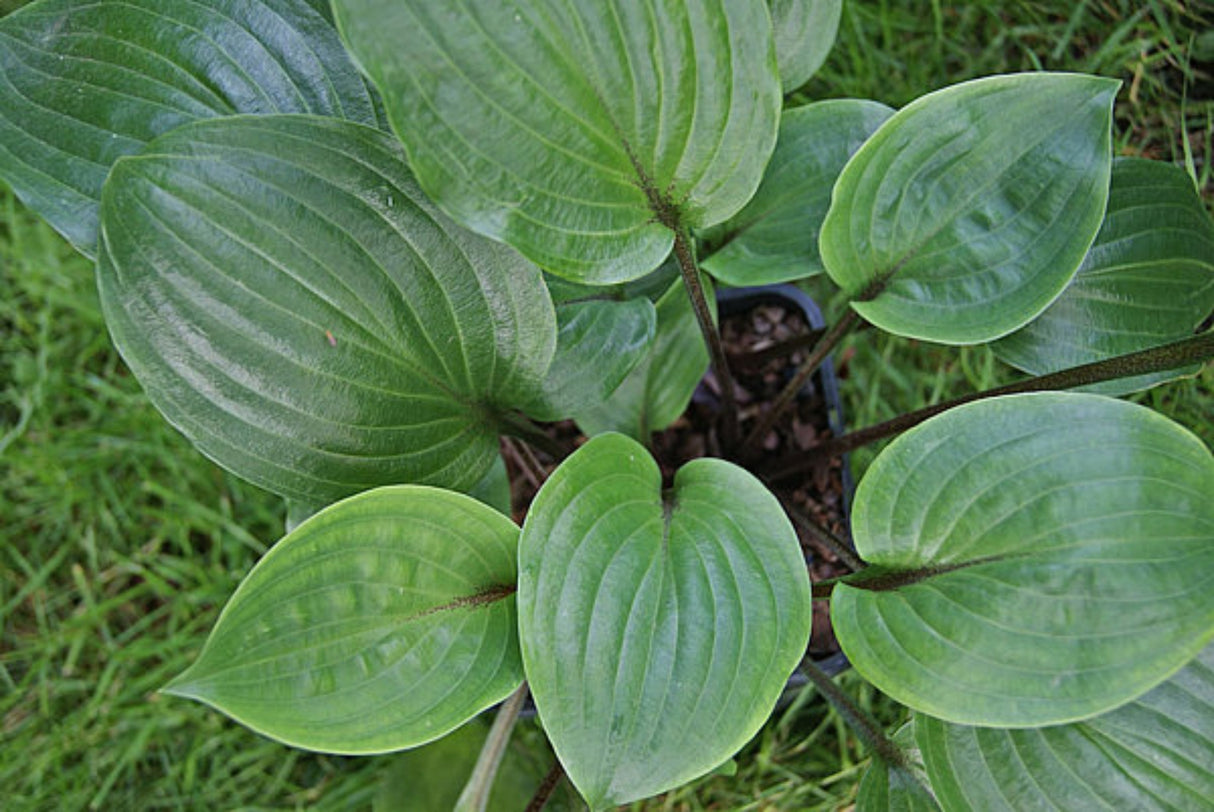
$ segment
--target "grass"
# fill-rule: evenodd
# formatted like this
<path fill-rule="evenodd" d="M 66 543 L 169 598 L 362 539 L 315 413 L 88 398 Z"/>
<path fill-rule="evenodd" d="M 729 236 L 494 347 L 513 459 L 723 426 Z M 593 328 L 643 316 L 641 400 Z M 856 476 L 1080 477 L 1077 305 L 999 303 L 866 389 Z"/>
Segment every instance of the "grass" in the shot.
<path fill-rule="evenodd" d="M 88 263 L 5 193 L 0 196 L 0 616 L 0 780 L 7 810 L 280 809 L 369 809 L 398 758 L 343 759 L 293 751 L 250 733 L 201 706 L 161 696 L 155 690 L 192 660 L 227 597 L 267 545 L 280 535 L 283 513 L 280 501 L 224 473 L 198 455 L 151 407 L 112 349 L 99 308 Z M 838 45 L 820 74 L 800 92 L 804 100 L 856 95 L 899 105 L 927 90 L 986 73 L 1041 68 L 1093 71 L 1123 79 L 1115 125 L 1118 151 L 1187 164 L 1209 204 L 1214 107 L 1210 57 L 1199 50 L 1197 35 L 1214 24 L 1214 12 L 1171 0 L 971 3 L 851 2 L 846 7 Z M 737 759 L 736 775 L 714 775 L 662 798 L 635 805 L 636 810 L 797 810 L 846 808 L 852 798 L 866 755 L 837 716 L 806 690 L 775 717 Z M 854 335 L 841 352 L 851 422 L 858 427 L 1010 376 L 985 348 L 950 349 L 872 333 Z M 1214 442 L 1213 372 L 1208 366 L 1201 376 L 1136 396 Z M 841 683 L 867 708 L 892 726 L 904 712 L 851 673 Z M 522 727 L 516 746 L 533 760 L 545 760 L 535 727 Z M 378 809 L 408 808 L 408 802 L 381 795 Z M 865 448 L 852 461 L 862 471 L 874 452 Z M 18 4 L 0 0 L 0 12 Z"/>

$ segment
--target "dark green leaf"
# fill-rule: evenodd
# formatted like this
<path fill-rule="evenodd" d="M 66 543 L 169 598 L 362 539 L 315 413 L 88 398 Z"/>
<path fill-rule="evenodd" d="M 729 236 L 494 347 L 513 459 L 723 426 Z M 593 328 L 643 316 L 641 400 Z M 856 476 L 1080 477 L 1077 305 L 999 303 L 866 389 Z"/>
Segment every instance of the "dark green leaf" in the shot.
<path fill-rule="evenodd" d="M 1137 700 L 1101 716 L 1070 725 L 1021 730 L 977 728 L 951 724 L 921 715 L 915 718 L 915 728 L 935 791 L 946 810 L 1021 810 L 1025 809 L 1196 810 L 1206 808 L 1214 797 L 1214 647 L 1208 647 L 1178 674 Z"/>
<path fill-rule="evenodd" d="M 603 403 L 637 365 L 648 356 L 655 335 L 657 318 L 655 307 L 646 297 L 622 301 L 606 300 L 576 301 L 557 305 L 556 314 L 559 327 L 556 352 L 538 398 L 523 408 L 534 419 L 549 421 L 564 419 Z"/>
<path fill-rule="evenodd" d="M 252 729 L 294 746 L 334 753 L 365 754 L 408 748 L 436 739 L 514 691 L 523 680 L 516 633 L 515 587 L 518 528 L 502 515 L 468 496 L 422 486 L 395 486 L 360 494 L 321 511 L 279 542 L 248 575 L 224 609 L 198 660 L 164 690 L 170 693 L 202 701 Z"/>
<path fill-rule="evenodd" d="M 299 116 L 249 116 L 203 121 L 178 129 L 152 143 L 147 154 L 119 159 L 105 188 L 99 282 L 106 319 L 120 351 L 158 408 L 205 453 L 233 472 L 290 498 L 323 504 L 375 485 L 414 481 L 465 490 L 480 481 L 498 454 L 496 411 L 523 404 L 543 379 L 555 345 L 555 316 L 539 271 L 508 248 L 464 231 L 435 210 L 414 185 L 395 141 L 379 131 L 334 119 Z"/>
<path fill-rule="evenodd" d="M 871 568 L 835 588 L 831 610 L 835 633 L 853 666 L 882 691 L 917 710 L 957 723 L 1017 727 L 1071 722 L 1111 710 L 1153 688 L 1194 656 L 1214 635 L 1214 457 L 1193 434 L 1144 407 L 1088 394 L 1036 393 L 980 401 L 948 411 L 899 437 L 877 458 L 857 490 L 852 523 L 857 550 Z"/>
<path fill-rule="evenodd" d="M 612 431 L 623 433 L 643 443 L 648 442 L 651 432 L 663 430 L 686 410 L 696 388 L 709 366 L 709 357 L 688 295 L 682 281 L 678 279 L 656 303 L 657 329 L 647 357 L 641 361 L 607 399 L 574 415 L 579 427 L 589 436 Z M 711 287 L 705 279 L 705 289 L 711 296 Z"/>
<path fill-rule="evenodd" d="M 959 84 L 922 97 L 898 112 L 857 152 L 840 176 L 819 243 L 828 274 L 855 299 L 852 306 L 874 325 L 897 334 L 954 344 L 985 342 L 1013 331 L 1043 311 L 1070 281 L 1097 233 L 1107 201 L 1111 158 L 1110 113 L 1119 82 L 1110 79 L 1072 74 L 1035 73 L 992 77 Z"/>
<path fill-rule="evenodd" d="M 1114 163 L 1108 208 L 1103 226 L 1076 276 L 1060 297 L 1038 319 L 992 345 L 998 357 L 1032 374 L 1042 374 L 1176 341 L 1193 334 L 1195 327 L 1214 311 L 1214 225 L 1186 172 L 1172 165 L 1139 159 L 1122 159 Z M 1096 385 L 1091 389 L 1105 394 L 1124 394 L 1195 372 L 1192 367 Z"/>
<path fill-rule="evenodd" d="M 508 517 L 512 515 L 512 497 L 510 483 L 504 460 L 499 454 L 489 469 L 481 480 L 467 491 L 470 496 L 491 507 Z"/>
<path fill-rule="evenodd" d="M 376 101 L 346 55 L 330 22 L 308 4 L 286 0 L 210 0 L 206 3 L 177 0 L 40 0 L 0 21 L 0 175 L 22 199 L 86 255 L 95 255 L 100 191 L 109 168 L 118 157 L 139 152 L 148 140 L 195 119 L 244 113 L 314 113 L 377 125 Z"/>
<path fill-rule="evenodd" d="M 702 235 L 713 252 L 701 262 L 703 268 L 716 278 L 733 286 L 748 286 L 778 283 L 812 276 L 823 270 L 818 248 L 819 229 L 830 205 L 832 187 L 851 155 L 894 111 L 876 102 L 853 100 L 831 100 L 786 110 L 782 117 L 777 145 L 755 197 L 738 214 Z"/>
<path fill-rule="evenodd" d="M 834 43 L 842 11 L 842 0 L 769 0 L 773 23 L 778 64 L 783 91 L 787 93 L 801 86 L 821 67 Z"/>
<path fill-rule="evenodd" d="M 664 493 L 659 467 L 642 446 L 619 434 L 596 436 L 563 463 L 544 484 L 529 513 L 520 542 L 519 621 L 525 670 L 543 724 L 572 782 L 594 810 L 655 794 L 708 772 L 738 750 L 764 722 L 807 645 L 810 617 L 809 581 L 797 537 L 775 498 L 744 470 L 718 459 L 695 459 L 677 472 L 672 489 Z"/>
<path fill-rule="evenodd" d="M 419 0 L 336 0 L 334 6 L 341 35 L 382 92 L 392 126 L 402 138 L 422 188 L 447 212 L 470 228 L 510 243 L 549 271 L 581 281 L 604 283 L 636 278 L 657 267 L 671 250 L 673 223 L 693 229 L 719 223 L 739 210 L 753 194 L 774 144 L 781 98 L 769 16 L 764 0 L 692 0 L 676 3 L 647 0 L 610 4 L 597 0 L 468 0 L 455 4 Z"/>

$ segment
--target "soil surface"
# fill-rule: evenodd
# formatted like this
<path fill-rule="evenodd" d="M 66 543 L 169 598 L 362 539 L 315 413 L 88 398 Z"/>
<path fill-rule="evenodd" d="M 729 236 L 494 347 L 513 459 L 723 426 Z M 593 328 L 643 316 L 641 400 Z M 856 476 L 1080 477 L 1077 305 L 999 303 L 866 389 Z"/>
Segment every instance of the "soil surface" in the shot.
<path fill-rule="evenodd" d="M 764 304 L 720 318 L 721 333 L 735 379 L 735 398 L 739 406 L 743 436 L 784 386 L 806 355 L 814 333 L 798 306 L 791 304 Z M 688 410 L 671 427 L 655 435 L 650 446 L 668 483 L 677 469 L 693 458 L 721 455 L 717 426 L 719 385 L 711 370 L 697 389 Z M 850 494 L 846 494 L 842 460 L 836 460 L 814 471 L 801 482 L 771 488 L 788 510 L 798 513 L 812 523 L 827 530 L 834 538 L 850 545 L 847 517 Z M 762 443 L 762 454 L 776 456 L 808 449 L 833 433 L 821 370 L 806 387 L 796 405 L 785 414 Z M 803 522 L 794 520 L 813 583 L 845 575 L 850 571 L 818 533 L 807 532 Z M 502 446 L 512 480 L 515 518 L 520 523 L 540 484 L 519 458 L 524 451 L 511 440 Z M 840 652 L 829 622 L 827 601 L 814 601 L 814 624 L 808 651 L 815 660 L 830 659 Z M 566 447 L 573 448 L 586 440 L 570 420 L 545 426 L 549 436 Z M 556 462 L 541 454 L 537 461 L 550 473 Z"/>

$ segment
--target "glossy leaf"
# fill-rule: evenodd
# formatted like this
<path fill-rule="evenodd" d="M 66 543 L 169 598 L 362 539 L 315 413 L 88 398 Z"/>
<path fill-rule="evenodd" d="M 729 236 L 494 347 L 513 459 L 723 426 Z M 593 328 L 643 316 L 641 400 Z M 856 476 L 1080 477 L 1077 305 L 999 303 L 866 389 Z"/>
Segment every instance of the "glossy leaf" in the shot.
<path fill-rule="evenodd" d="M 1103 226 L 1076 276 L 1060 297 L 1038 319 L 992 345 L 998 357 L 1031 374 L 1043 374 L 1176 341 L 1193 334 L 1195 328 L 1214 311 L 1214 225 L 1188 175 L 1177 166 L 1139 159 L 1122 159 L 1114 162 L 1109 203 Z M 1096 385 L 1091 389 L 1105 394 L 1124 394 L 1195 372 L 1192 367 Z"/>
<path fill-rule="evenodd" d="M 1037 726 L 1075 721 L 1113 709 L 1154 687 L 1192 658 L 1214 635 L 1214 499 L 1214 456 L 1185 429 L 1143 407 L 1095 395 L 1040 393 L 979 401 L 944 413 L 899 437 L 876 459 L 857 491 L 852 520 L 856 548 L 870 569 L 834 589 L 831 612 L 835 633 L 853 666 L 883 692 L 917 710 L 957 723 L 1007 727 Z"/>
<path fill-rule="evenodd" d="M 648 356 L 656 331 L 657 314 L 654 305 L 646 297 L 622 301 L 608 299 L 572 302 L 556 305 L 558 327 L 557 348 L 538 398 L 524 407 L 527 414 L 538 420 L 561 420 L 603 403 L 631 371 Z"/>
<path fill-rule="evenodd" d="M 292 499 L 323 504 L 376 485 L 415 481 L 464 491 L 481 479 L 498 454 L 495 410 L 523 403 L 543 378 L 555 344 L 555 317 L 539 271 L 511 250 L 464 231 L 438 212 L 413 183 L 396 142 L 376 130 L 329 118 L 265 116 L 218 119 L 191 124 L 153 142 L 147 154 L 118 160 L 105 190 L 99 283 L 106 319 L 118 348 L 155 405 L 206 454 L 239 475 Z"/>
<path fill-rule="evenodd" d="M 258 732 L 294 746 L 334 753 L 365 754 L 408 748 L 436 739 L 516 690 L 523 678 L 517 643 L 515 597 L 518 528 L 505 517 L 468 496 L 423 486 L 394 486 L 363 493 L 321 511 L 275 545 L 244 580 L 223 611 L 198 660 L 164 690 L 204 702 Z"/>
<path fill-rule="evenodd" d="M 754 735 L 771 710 L 808 642 L 810 611 L 809 581 L 796 535 L 775 498 L 744 470 L 719 459 L 696 459 L 680 469 L 666 494 L 658 466 L 643 447 L 620 434 L 594 438 L 558 467 L 536 497 L 520 538 L 519 623 L 525 670 L 541 720 L 568 775 L 593 809 L 629 802 L 681 784 L 723 763 Z"/>
<path fill-rule="evenodd" d="M 1069 725 L 1022 730 L 979 728 L 950 724 L 925 716 L 916 716 L 915 729 L 937 794 L 946 810 L 1099 809 L 1128 810 L 1194 810 L 1207 808 L 1214 795 L 1214 647 L 1209 647 L 1179 673 L 1137 700 L 1101 716 Z"/>
<path fill-rule="evenodd" d="M 648 442 L 650 433 L 663 430 L 685 412 L 696 388 L 708 369 L 709 357 L 687 292 L 680 279 L 670 287 L 656 305 L 657 328 L 649 352 L 607 399 L 574 415 L 580 429 L 589 436 L 609 432 L 623 433 L 643 443 Z M 711 287 L 706 283 L 706 289 L 711 296 Z"/>
<path fill-rule="evenodd" d="M 1118 81 L 1075 74 L 1034 73 L 985 78 L 957 85 L 923 96 L 898 112 L 859 150 L 841 174 L 821 234 L 820 247 L 828 275 L 854 298 L 853 307 L 872 324 L 897 334 L 946 343 L 975 343 L 1003 336 L 1034 318 L 1062 291 L 1079 266 L 1099 228 L 1107 200 L 1111 159 L 1110 121 Z"/>
<path fill-rule="evenodd" d="M 673 222 L 689 228 L 706 227 L 734 215 L 753 194 L 774 144 L 781 98 L 769 16 L 763 0 L 638 0 L 628 3 L 604 3 L 600 0 L 467 0 L 454 4 L 417 0 L 335 0 L 337 24 L 351 51 L 381 90 L 392 126 L 402 138 L 422 188 L 458 221 L 479 232 L 506 241 L 549 271 L 580 281 L 606 283 L 639 277 L 657 267 L 671 250 Z"/>
<path fill-rule="evenodd" d="M 86 255 L 95 255 L 101 185 L 116 158 L 138 152 L 153 138 L 192 120 L 243 113 L 313 113 L 377 125 L 376 101 L 344 51 L 331 23 L 313 5 L 289 0 L 214 0 L 204 3 L 181 0 L 39 0 L 0 21 L 0 176 L 11 185 L 18 196 Z"/>
<path fill-rule="evenodd" d="M 842 11 L 842 0 L 768 0 L 773 22 L 778 65 L 783 91 L 788 93 L 798 88 L 814 75 L 824 62 L 834 43 Z"/>
<path fill-rule="evenodd" d="M 702 261 L 702 268 L 720 280 L 734 286 L 755 286 L 807 278 L 824 270 L 818 248 L 819 231 L 830 204 L 832 187 L 850 157 L 894 111 L 876 102 L 856 100 L 831 100 L 786 110 L 782 116 L 777 145 L 755 197 L 736 216 L 702 235 L 713 252 Z"/>

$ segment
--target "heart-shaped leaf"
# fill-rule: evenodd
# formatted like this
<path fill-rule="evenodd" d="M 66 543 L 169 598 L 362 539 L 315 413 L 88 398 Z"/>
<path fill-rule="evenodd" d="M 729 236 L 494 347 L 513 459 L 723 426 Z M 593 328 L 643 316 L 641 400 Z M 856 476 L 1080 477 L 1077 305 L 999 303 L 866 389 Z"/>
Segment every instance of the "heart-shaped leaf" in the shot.
<path fill-rule="evenodd" d="M 146 154 L 118 160 L 103 193 L 99 285 L 106 318 L 118 348 L 156 406 L 206 454 L 239 475 L 295 500 L 324 504 L 375 485 L 414 482 L 466 490 L 482 478 L 498 454 L 497 411 L 527 401 L 543 379 L 555 346 L 555 316 L 539 270 L 509 249 L 458 228 L 430 204 L 412 181 L 396 141 L 376 130 L 334 119 L 302 116 L 246 116 L 196 122 L 155 140 Z"/>
<path fill-rule="evenodd" d="M 1062 291 L 1079 266 L 1099 228 L 1107 200 L 1111 159 L 1111 109 L 1119 82 L 1085 75 L 1035 73 L 993 77 L 959 84 L 917 99 L 894 115 L 853 157 L 839 178 L 821 234 L 820 249 L 829 276 L 854 297 L 853 308 L 875 325 L 896 334 L 954 344 L 975 343 L 1003 336 L 1034 318 Z"/>
<path fill-rule="evenodd" d="M 278 0 L 39 0 L 0 21 L 0 175 L 24 202 L 89 257 L 96 252 L 100 192 L 108 170 L 118 157 L 139 152 L 149 140 L 191 120 L 242 113 L 313 113 L 377 125 L 376 100 L 346 54 L 331 23 L 308 3 Z"/>
<path fill-rule="evenodd" d="M 643 443 L 648 442 L 650 433 L 664 429 L 685 412 L 696 388 L 709 367 L 709 357 L 687 292 L 680 280 L 674 283 L 656 303 L 656 333 L 647 355 L 628 375 L 607 399 L 574 415 L 580 429 L 589 436 L 609 432 L 623 433 Z M 711 286 L 704 280 L 705 289 L 711 294 Z"/>
<path fill-rule="evenodd" d="M 1075 721 L 1115 708 L 1154 687 L 1192 658 L 1214 635 L 1214 498 L 1214 457 L 1195 436 L 1146 407 L 1088 394 L 1036 393 L 980 401 L 948 411 L 898 438 L 877 458 L 857 490 L 852 520 L 857 551 L 872 566 L 834 589 L 831 612 L 835 633 L 855 668 L 884 692 L 917 710 L 957 723 L 1009 727 L 1037 726 Z"/>
<path fill-rule="evenodd" d="M 335 0 L 337 25 L 352 52 L 380 89 L 393 127 L 404 141 L 412 167 L 425 191 L 457 220 L 479 232 L 506 241 L 546 269 L 579 281 L 602 283 L 636 278 L 657 267 L 671 250 L 673 227 L 704 228 L 735 214 L 753 194 L 774 145 L 781 97 L 769 16 L 764 0 L 640 0 L 610 4 L 597 0 L 466 0 L 457 4 L 418 0 Z"/>
<path fill-rule="evenodd" d="M 569 777 L 594 810 L 655 794 L 703 774 L 730 757 L 755 733 L 770 712 L 788 677 L 805 652 L 809 632 L 810 600 L 807 570 L 794 532 L 775 498 L 744 470 L 718 459 L 697 459 L 677 471 L 672 489 L 664 493 L 658 466 L 642 446 L 619 434 L 596 436 L 563 463 L 541 489 L 528 514 L 520 542 L 519 621 L 524 667 L 543 724 Z"/>
<path fill-rule="evenodd" d="M 818 248 L 819 229 L 830 205 L 832 187 L 850 157 L 894 111 L 880 103 L 857 100 L 831 100 L 786 110 L 782 116 L 777 144 L 761 184 L 754 197 L 738 214 L 702 235 L 712 252 L 700 265 L 717 279 L 736 286 L 751 286 L 777 283 L 804 278 L 821 272 L 823 268 Z"/>
<path fill-rule="evenodd" d="M 951 724 L 919 714 L 913 725 L 937 796 L 946 810 L 1101 809 L 1126 810 L 1164 809 L 1191 810 L 1207 808 L 1214 795 L 1214 647 L 1209 647 L 1176 675 L 1137 700 L 1101 716 L 1069 725 L 1022 730 L 979 728 Z"/>
<path fill-rule="evenodd" d="M 524 407 L 524 411 L 533 418 L 546 421 L 562 420 L 603 403 L 637 365 L 648 356 L 656 331 L 657 316 L 654 304 L 645 297 L 621 301 L 606 299 L 574 301 L 557 305 L 558 336 L 555 355 L 537 399 Z"/>
<path fill-rule="evenodd" d="M 1188 175 L 1177 166 L 1139 159 L 1122 159 L 1114 162 L 1108 208 L 1103 226 L 1077 274 L 1060 297 L 1038 319 L 992 345 L 998 357 L 1032 374 L 1043 374 L 1176 341 L 1193 334 L 1195 327 L 1214 311 L 1214 225 Z M 1119 380 L 1093 386 L 1090 391 L 1116 395 L 1151 386 L 1195 371 L 1190 368 Z"/>
<path fill-rule="evenodd" d="M 822 65 L 835 41 L 842 10 L 842 0 L 769 0 L 774 32 L 779 72 L 783 91 L 788 93 L 805 84 Z"/>
<path fill-rule="evenodd" d="M 294 746 L 334 753 L 365 754 L 408 748 L 436 739 L 511 693 L 522 681 L 515 602 L 518 529 L 509 519 L 468 496 L 423 486 L 394 486 L 359 494 L 319 512 L 277 543 L 244 580 L 223 611 L 198 660 L 164 689 L 169 693 L 202 701 L 254 730 Z"/>

